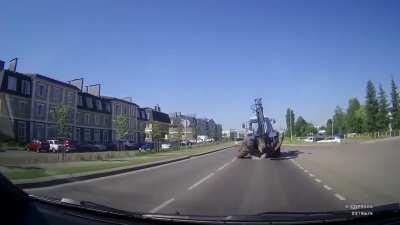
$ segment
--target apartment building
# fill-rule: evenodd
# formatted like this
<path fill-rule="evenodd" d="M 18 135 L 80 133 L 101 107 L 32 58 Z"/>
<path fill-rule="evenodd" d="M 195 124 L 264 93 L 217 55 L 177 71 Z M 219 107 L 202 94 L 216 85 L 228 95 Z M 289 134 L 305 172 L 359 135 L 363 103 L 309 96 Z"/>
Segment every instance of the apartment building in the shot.
<path fill-rule="evenodd" d="M 144 108 L 148 121 L 146 124 L 145 133 L 146 136 L 145 139 L 146 142 L 153 142 L 155 138 L 164 140 L 168 140 L 169 130 L 169 129 L 171 122 L 168 114 L 161 112 L 160 106 L 156 106 L 154 109 L 150 108 Z"/>
<path fill-rule="evenodd" d="M 119 117 L 123 116 L 128 118 L 128 134 L 125 140 L 131 141 L 136 143 L 140 143 L 140 136 L 139 115 L 138 117 L 139 110 L 139 106 L 132 102 L 130 98 L 125 99 L 121 99 L 112 97 L 103 97 L 109 99 L 111 105 L 112 113 L 111 120 L 112 138 L 112 142 L 120 141 L 118 137 L 117 132 L 116 122 Z M 143 130 L 144 133 L 144 127 Z"/>
<path fill-rule="evenodd" d="M 78 143 L 82 143 L 93 142 L 107 144 L 112 141 L 111 117 L 112 113 L 111 104 L 110 99 L 98 96 L 85 92 L 80 91 L 78 94 L 77 111 L 77 120 L 75 132 L 75 139 Z"/>
<path fill-rule="evenodd" d="M 77 98 L 79 89 L 74 86 L 67 83 L 50 78 L 50 77 L 38 74 L 28 74 L 32 80 L 32 93 L 30 115 L 30 123 L 31 121 L 30 132 L 32 135 L 32 139 L 53 139 L 58 136 L 56 123 L 55 112 L 56 108 L 60 105 L 66 106 L 68 111 L 67 117 L 68 119 L 68 127 L 67 129 L 66 138 L 74 138 L 74 127 L 76 126 Z"/>
<path fill-rule="evenodd" d="M 30 118 L 30 114 L 32 91 L 32 82 L 31 77 L 17 72 L 3 69 L 4 63 L 1 63 L 0 72 L 0 128 L 1 126 L 0 135 L 11 137 L 23 143 L 31 139 L 30 125 L 31 127 Z"/>
<path fill-rule="evenodd" d="M 180 112 L 176 112 L 170 114 L 171 125 L 169 131 L 170 136 L 171 136 L 175 137 L 179 131 L 180 128 L 182 136 L 182 137 L 179 138 L 182 140 L 196 140 L 197 138 L 197 121 L 195 117 L 193 116 L 188 115 L 184 115 Z"/>
<path fill-rule="evenodd" d="M 216 124 L 214 120 L 213 119 L 203 118 L 197 118 L 197 135 L 200 136 L 206 136 L 210 138 L 212 138 L 217 141 L 220 141 L 222 138 L 222 125 L 220 124 Z"/>

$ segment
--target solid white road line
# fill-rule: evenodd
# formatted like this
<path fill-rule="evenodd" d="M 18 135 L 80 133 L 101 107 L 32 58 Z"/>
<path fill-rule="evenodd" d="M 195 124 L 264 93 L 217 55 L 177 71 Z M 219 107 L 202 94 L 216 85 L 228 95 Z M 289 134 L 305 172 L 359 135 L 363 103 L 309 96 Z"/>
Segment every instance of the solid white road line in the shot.
<path fill-rule="evenodd" d="M 335 195 L 338 199 L 343 201 L 347 199 L 346 198 L 342 196 L 341 195 L 336 193 Z"/>
<path fill-rule="evenodd" d="M 173 198 L 170 199 L 164 202 L 155 208 L 151 210 L 150 209 L 150 213 L 155 213 L 162 209 L 162 208 L 166 207 L 166 206 L 176 200 Z"/>
<path fill-rule="evenodd" d="M 315 181 L 319 183 L 321 183 L 321 180 L 317 178 L 315 178 Z"/>
<path fill-rule="evenodd" d="M 315 175 L 310 173 L 309 174 L 310 177 L 315 177 Z"/>
<path fill-rule="evenodd" d="M 332 190 L 332 188 L 327 185 L 323 185 L 324 188 L 328 190 Z"/>
<path fill-rule="evenodd" d="M 229 163 L 226 163 L 222 166 L 217 169 L 217 171 L 219 171 L 223 169 L 231 163 L 232 162 L 227 162 Z"/>
<path fill-rule="evenodd" d="M 200 180 L 188 188 L 188 190 L 191 190 L 202 183 L 208 179 L 212 176 L 214 175 L 214 173 L 210 173 L 210 174 Z"/>

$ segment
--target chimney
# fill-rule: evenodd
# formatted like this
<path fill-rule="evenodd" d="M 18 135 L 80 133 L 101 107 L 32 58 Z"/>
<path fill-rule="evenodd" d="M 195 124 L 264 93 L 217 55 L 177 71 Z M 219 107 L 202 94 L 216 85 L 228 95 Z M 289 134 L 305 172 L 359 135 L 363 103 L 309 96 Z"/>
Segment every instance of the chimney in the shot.
<path fill-rule="evenodd" d="M 78 78 L 80 79 L 76 79 L 69 81 L 68 82 L 68 83 L 76 87 L 82 92 L 83 92 L 83 87 L 84 79 L 82 78 Z"/>
<path fill-rule="evenodd" d="M 15 72 L 16 72 L 18 60 L 18 58 L 15 58 L 9 61 L 10 64 L 9 65 L 9 70 Z"/>
<path fill-rule="evenodd" d="M 100 84 L 94 84 L 96 85 L 92 85 L 86 86 L 86 92 L 95 96 L 100 97 Z"/>

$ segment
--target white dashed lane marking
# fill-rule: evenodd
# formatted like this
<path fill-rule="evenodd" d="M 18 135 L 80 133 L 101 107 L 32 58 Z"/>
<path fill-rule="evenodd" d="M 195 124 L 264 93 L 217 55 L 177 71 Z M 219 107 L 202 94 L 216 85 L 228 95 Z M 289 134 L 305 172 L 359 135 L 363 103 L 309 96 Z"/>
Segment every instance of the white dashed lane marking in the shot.
<path fill-rule="evenodd" d="M 316 177 L 313 179 L 318 183 L 319 183 L 323 184 L 323 186 L 326 190 L 331 191 L 332 189 L 331 187 L 327 185 L 322 183 L 322 181 L 320 179 L 316 178 L 317 177 L 313 174 L 311 172 L 310 174 L 308 170 L 303 167 L 298 163 L 294 160 L 291 160 L 295 165 L 301 169 L 311 177 Z M 345 197 L 337 193 L 335 193 L 334 196 L 338 199 L 342 201 L 345 201 L 346 199 Z"/>
<path fill-rule="evenodd" d="M 151 210 L 150 209 L 150 213 L 155 213 L 162 209 L 162 208 L 166 207 L 166 206 L 176 200 L 173 198 L 170 199 L 164 202 L 155 208 Z"/>
<path fill-rule="evenodd" d="M 191 190 L 199 185 L 214 175 L 214 173 L 210 173 L 210 174 L 200 180 L 188 188 L 188 190 Z"/>
<path fill-rule="evenodd" d="M 335 195 L 338 199 L 342 201 L 346 200 L 346 198 L 342 196 L 341 195 L 336 193 Z"/>
<path fill-rule="evenodd" d="M 231 163 L 232 162 L 227 162 L 229 163 L 226 163 L 222 166 L 217 169 L 217 171 L 219 171 L 223 169 Z"/>

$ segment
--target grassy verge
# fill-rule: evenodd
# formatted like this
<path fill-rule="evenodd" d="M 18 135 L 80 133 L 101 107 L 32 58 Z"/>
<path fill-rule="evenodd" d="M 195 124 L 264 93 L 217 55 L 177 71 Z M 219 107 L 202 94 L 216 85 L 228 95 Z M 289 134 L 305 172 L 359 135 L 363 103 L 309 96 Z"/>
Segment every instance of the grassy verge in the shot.
<path fill-rule="evenodd" d="M 1 166 L 0 168 L 2 173 L 7 177 L 12 180 L 31 179 L 35 178 L 48 177 L 62 175 L 70 175 L 100 171 L 133 166 L 165 160 L 169 160 L 197 154 L 205 153 L 226 147 L 229 147 L 235 145 L 232 143 L 224 143 L 222 144 L 203 146 L 190 149 L 184 149 L 161 152 L 152 152 L 138 153 L 133 156 L 124 157 L 119 159 L 99 160 L 88 161 L 70 162 L 46 163 L 30 165 L 6 166 Z"/>

